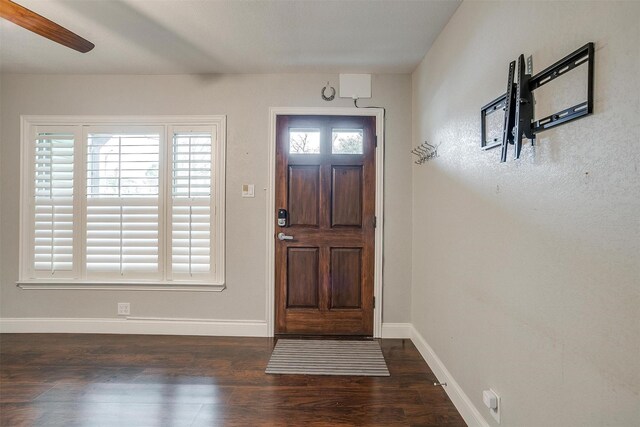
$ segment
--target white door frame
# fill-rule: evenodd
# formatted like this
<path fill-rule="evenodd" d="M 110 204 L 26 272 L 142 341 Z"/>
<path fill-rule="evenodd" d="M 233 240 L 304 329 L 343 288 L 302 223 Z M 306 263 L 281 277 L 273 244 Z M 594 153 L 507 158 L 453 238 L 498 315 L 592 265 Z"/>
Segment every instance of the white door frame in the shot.
<path fill-rule="evenodd" d="M 276 118 L 281 115 L 370 116 L 376 117 L 376 132 L 377 144 L 375 156 L 376 171 L 375 210 L 377 225 L 375 229 L 374 258 L 374 294 L 375 302 L 373 327 L 373 335 L 376 339 L 382 336 L 382 311 L 383 303 L 382 280 L 383 257 L 384 199 L 383 189 L 384 177 L 384 110 L 380 108 L 364 108 L 346 107 L 342 108 L 300 107 L 271 107 L 269 113 L 270 132 L 269 139 L 269 163 L 267 197 L 266 250 L 266 312 L 267 332 L 268 336 L 274 336 L 275 316 L 275 242 L 275 179 L 276 157 Z"/>

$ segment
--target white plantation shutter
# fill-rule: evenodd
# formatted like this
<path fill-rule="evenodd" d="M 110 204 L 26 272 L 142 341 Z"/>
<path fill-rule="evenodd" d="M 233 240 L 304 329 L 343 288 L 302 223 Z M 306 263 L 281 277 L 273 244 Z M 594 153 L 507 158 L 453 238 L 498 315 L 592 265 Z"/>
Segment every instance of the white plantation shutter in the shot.
<path fill-rule="evenodd" d="M 191 276 L 200 273 L 209 274 L 211 267 L 211 214 L 209 206 L 183 206 L 173 205 L 172 216 L 172 269 L 175 278 L 182 273 Z"/>
<path fill-rule="evenodd" d="M 74 266 L 73 262 L 74 244 L 74 151 L 76 135 L 73 127 L 44 128 L 40 126 L 36 131 L 33 149 L 33 221 L 33 252 L 32 272 L 35 277 L 71 277 Z"/>
<path fill-rule="evenodd" d="M 97 131 L 90 128 L 87 132 L 87 142 L 86 256 L 86 276 L 90 279 L 105 277 L 142 278 L 161 277 L 160 258 L 160 237 L 161 221 L 160 144 L 162 128 L 155 131 L 144 130 L 120 132 Z"/>
<path fill-rule="evenodd" d="M 158 240 L 159 218 L 157 206 L 145 206 L 138 203 L 115 203 L 111 200 L 106 203 L 102 201 L 88 204 L 87 209 L 86 269 L 88 277 L 102 277 L 106 273 L 114 273 L 124 276 L 136 276 L 130 273 L 159 273 L 159 245 Z"/>
<path fill-rule="evenodd" d="M 172 276 L 173 280 L 206 278 L 212 275 L 212 172 L 214 135 L 210 127 L 184 129 L 174 128 L 171 151 L 171 262 Z"/>

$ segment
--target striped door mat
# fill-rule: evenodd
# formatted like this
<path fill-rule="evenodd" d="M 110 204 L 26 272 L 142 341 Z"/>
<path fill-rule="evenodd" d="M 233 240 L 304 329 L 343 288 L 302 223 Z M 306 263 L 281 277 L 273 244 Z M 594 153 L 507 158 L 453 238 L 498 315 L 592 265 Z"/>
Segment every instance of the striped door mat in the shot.
<path fill-rule="evenodd" d="M 279 339 L 276 344 L 265 372 L 269 374 L 335 375 L 354 376 L 390 376 L 378 341 L 313 340 Z"/>

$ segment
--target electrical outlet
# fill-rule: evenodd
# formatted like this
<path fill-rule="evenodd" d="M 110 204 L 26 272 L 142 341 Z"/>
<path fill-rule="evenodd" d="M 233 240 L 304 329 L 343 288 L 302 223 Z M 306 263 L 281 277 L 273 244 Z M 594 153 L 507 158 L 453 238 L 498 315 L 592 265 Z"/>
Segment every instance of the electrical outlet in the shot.
<path fill-rule="evenodd" d="M 483 390 L 483 401 L 485 405 L 489 409 L 490 413 L 495 420 L 500 424 L 501 418 L 501 398 L 493 389 Z"/>
<path fill-rule="evenodd" d="M 118 315 L 130 315 L 130 303 L 118 303 L 117 306 L 117 311 Z"/>

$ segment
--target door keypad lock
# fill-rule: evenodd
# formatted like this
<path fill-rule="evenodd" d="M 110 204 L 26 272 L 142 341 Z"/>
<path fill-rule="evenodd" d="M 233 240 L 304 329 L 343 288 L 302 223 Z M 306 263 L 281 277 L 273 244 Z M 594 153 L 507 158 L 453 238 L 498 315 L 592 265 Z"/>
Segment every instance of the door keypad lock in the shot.
<path fill-rule="evenodd" d="M 286 209 L 278 209 L 277 223 L 279 227 L 287 227 L 288 213 Z"/>

